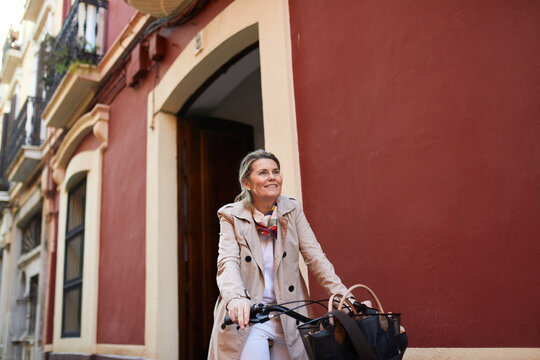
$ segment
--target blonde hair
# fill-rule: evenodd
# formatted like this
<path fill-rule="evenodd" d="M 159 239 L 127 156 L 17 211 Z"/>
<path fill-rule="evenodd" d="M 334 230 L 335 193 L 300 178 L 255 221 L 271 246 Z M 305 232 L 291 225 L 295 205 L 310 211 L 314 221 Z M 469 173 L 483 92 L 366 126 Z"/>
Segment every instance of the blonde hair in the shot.
<path fill-rule="evenodd" d="M 246 155 L 243 159 L 240 165 L 239 172 L 239 181 L 241 189 L 241 193 L 235 197 L 235 201 L 239 201 L 244 200 L 247 205 L 252 206 L 253 204 L 253 199 L 251 194 L 244 185 L 243 180 L 249 181 L 249 177 L 251 173 L 252 169 L 252 164 L 256 161 L 260 159 L 270 159 L 276 162 L 279 170 L 280 168 L 280 163 L 276 156 L 270 152 L 266 152 L 265 150 L 260 149 L 252 152 Z"/>

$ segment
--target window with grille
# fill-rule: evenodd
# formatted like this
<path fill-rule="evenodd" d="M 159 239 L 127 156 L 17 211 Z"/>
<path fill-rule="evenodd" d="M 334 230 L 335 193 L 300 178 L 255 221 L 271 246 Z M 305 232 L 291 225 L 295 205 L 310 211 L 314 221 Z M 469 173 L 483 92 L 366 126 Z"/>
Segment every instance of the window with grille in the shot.
<path fill-rule="evenodd" d="M 22 237 L 22 254 L 26 253 L 38 246 L 39 246 L 41 237 L 41 219 L 42 221 L 41 211 L 40 211 L 30 219 L 30 220 L 25 226 L 21 227 Z"/>
<path fill-rule="evenodd" d="M 67 215 L 65 243 L 64 280 L 63 293 L 63 306 L 62 337 L 79 337 L 81 326 L 81 314 L 82 296 L 84 240 L 85 214 L 86 182 L 84 179 L 69 192 Z"/>

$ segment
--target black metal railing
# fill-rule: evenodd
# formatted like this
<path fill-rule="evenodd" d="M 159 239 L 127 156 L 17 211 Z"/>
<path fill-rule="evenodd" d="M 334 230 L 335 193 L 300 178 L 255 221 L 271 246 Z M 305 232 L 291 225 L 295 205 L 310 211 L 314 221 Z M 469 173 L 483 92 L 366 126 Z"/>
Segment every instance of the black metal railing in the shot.
<path fill-rule="evenodd" d="M 5 113 L 2 122 L 2 133 L 0 155 L 0 191 L 8 191 L 9 187 L 9 182 L 6 177 L 5 172 L 7 168 L 7 163 L 8 141 L 8 128 L 10 113 Z"/>
<path fill-rule="evenodd" d="M 99 43 L 104 43 L 105 29 L 106 24 L 100 24 L 100 13 L 107 8 L 107 2 L 103 0 L 76 0 L 73 4 L 60 32 L 56 38 L 51 37 L 45 42 L 46 49 L 43 69 L 44 73 L 43 76 L 45 96 L 45 101 L 48 102 L 54 92 L 73 63 L 90 64 L 96 64 L 101 60 L 104 49 L 99 49 Z M 79 19 L 84 19 L 84 23 L 79 23 Z"/>
<path fill-rule="evenodd" d="M 10 167 L 17 154 L 22 147 L 26 145 L 40 146 L 42 142 L 41 137 L 41 125 L 42 103 L 41 99 L 37 97 L 28 97 L 22 107 L 18 115 L 13 123 L 8 125 L 9 133 L 7 155 L 6 169 Z"/>

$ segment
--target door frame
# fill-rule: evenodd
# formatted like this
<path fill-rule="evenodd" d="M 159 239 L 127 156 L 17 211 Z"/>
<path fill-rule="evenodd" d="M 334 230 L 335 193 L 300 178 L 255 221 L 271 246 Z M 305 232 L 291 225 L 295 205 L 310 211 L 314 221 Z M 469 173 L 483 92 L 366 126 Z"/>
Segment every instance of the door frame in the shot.
<path fill-rule="evenodd" d="M 233 121 L 214 118 L 185 118 L 179 117 L 178 136 L 178 204 L 178 260 L 188 256 L 188 262 L 179 261 L 178 265 L 179 341 L 180 359 L 190 359 L 201 354 L 201 348 L 207 346 L 213 321 L 213 310 L 218 294 L 213 292 L 218 290 L 216 281 L 219 225 L 216 214 L 219 207 L 233 200 L 240 190 L 237 184 L 237 167 L 242 155 L 253 148 L 253 126 Z M 208 152 L 212 147 L 207 146 L 211 137 L 232 140 L 238 147 L 234 154 L 224 148 L 220 148 L 219 153 L 224 154 L 231 163 L 227 167 L 228 182 L 224 182 L 224 172 L 216 174 L 208 168 Z M 196 303 L 200 304 L 209 312 L 201 315 L 188 306 Z M 217 196 L 219 192 L 228 194 L 227 199 L 221 197 L 218 203 L 211 201 L 212 194 Z M 185 334 L 187 339 L 181 339 Z M 181 349 L 184 344 L 187 349 Z M 195 329 L 195 333 L 189 329 Z"/>
<path fill-rule="evenodd" d="M 286 179 L 283 192 L 301 199 L 300 171 L 292 72 L 291 44 L 288 0 L 273 1 L 257 0 L 238 0 L 233 2 L 200 31 L 201 46 L 195 51 L 195 38 L 174 61 L 157 86 L 148 94 L 147 133 L 146 249 L 146 292 L 145 333 L 146 359 L 178 359 L 179 354 L 178 323 L 178 280 L 177 241 L 178 235 L 177 218 L 178 214 L 177 163 L 177 114 L 188 99 L 212 74 L 235 55 L 255 42 L 259 41 L 261 68 L 261 87 L 263 103 L 263 117 L 266 149 L 276 154 L 280 160 Z"/>

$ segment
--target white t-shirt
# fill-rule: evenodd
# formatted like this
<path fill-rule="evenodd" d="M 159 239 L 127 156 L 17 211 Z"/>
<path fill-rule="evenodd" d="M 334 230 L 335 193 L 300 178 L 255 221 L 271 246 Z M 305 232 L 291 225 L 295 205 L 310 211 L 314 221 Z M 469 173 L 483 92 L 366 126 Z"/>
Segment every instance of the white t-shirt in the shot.
<path fill-rule="evenodd" d="M 265 287 L 262 302 L 266 304 L 271 304 L 276 302 L 276 299 L 274 289 L 274 240 L 272 236 L 268 235 L 264 235 L 258 232 L 264 263 L 264 279 Z M 253 216 L 255 221 L 261 222 L 264 217 L 264 215 L 256 209 L 253 209 Z"/>

